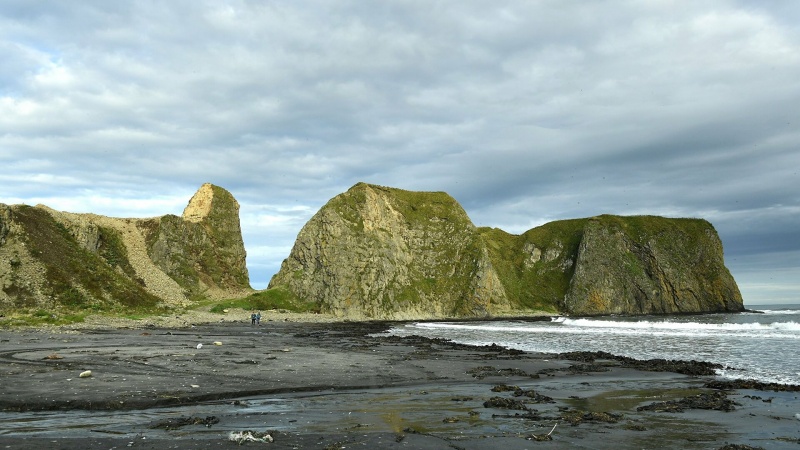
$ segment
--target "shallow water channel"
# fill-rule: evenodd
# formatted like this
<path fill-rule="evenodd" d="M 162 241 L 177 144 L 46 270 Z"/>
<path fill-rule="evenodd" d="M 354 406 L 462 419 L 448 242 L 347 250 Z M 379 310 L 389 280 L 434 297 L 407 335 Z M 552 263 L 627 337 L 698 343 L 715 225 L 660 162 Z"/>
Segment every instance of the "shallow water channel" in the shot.
<path fill-rule="evenodd" d="M 482 407 L 483 397 L 471 397 L 477 389 L 486 390 L 485 386 L 461 385 L 444 388 L 438 387 L 388 388 L 365 391 L 328 391 L 206 402 L 186 406 L 117 411 L 88 411 L 0 412 L 0 436 L 70 437 L 90 433 L 107 434 L 134 439 L 144 437 L 159 438 L 188 436 L 213 439 L 226 436 L 231 432 L 248 430 L 321 433 L 358 431 L 402 433 L 405 429 L 423 433 L 446 433 L 467 424 L 476 433 L 498 433 L 498 423 L 491 420 L 491 411 Z M 170 420 L 189 417 L 204 419 L 212 416 L 220 421 L 209 425 L 191 424 L 170 429 L 164 425 Z"/>

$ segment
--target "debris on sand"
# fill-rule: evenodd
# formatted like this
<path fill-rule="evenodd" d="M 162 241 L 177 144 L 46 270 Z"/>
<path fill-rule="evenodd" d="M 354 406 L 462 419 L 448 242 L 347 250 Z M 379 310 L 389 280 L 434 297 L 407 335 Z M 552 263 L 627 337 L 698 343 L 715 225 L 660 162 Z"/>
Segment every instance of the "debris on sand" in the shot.
<path fill-rule="evenodd" d="M 240 445 L 247 442 L 271 443 L 275 440 L 270 432 L 259 432 L 248 430 L 244 431 L 240 431 L 230 432 L 228 436 L 229 441 L 235 442 Z"/>
<path fill-rule="evenodd" d="M 79 376 L 81 378 L 87 378 L 92 376 L 92 372 L 91 370 L 87 370 L 85 371 L 80 373 Z"/>
<path fill-rule="evenodd" d="M 532 434 L 528 437 L 526 438 L 527 440 L 540 441 L 547 441 L 552 440 L 552 434 L 555 430 L 558 424 L 557 422 L 550 431 L 549 433 L 545 434 Z"/>

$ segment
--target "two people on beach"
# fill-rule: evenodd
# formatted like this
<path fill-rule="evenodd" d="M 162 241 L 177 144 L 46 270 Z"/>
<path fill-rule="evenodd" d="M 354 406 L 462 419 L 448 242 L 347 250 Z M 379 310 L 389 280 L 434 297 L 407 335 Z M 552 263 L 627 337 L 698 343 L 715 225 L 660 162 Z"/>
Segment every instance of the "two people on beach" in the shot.
<path fill-rule="evenodd" d="M 253 312 L 251 315 L 251 325 L 260 325 L 261 314 L 259 310 L 258 312 Z"/>

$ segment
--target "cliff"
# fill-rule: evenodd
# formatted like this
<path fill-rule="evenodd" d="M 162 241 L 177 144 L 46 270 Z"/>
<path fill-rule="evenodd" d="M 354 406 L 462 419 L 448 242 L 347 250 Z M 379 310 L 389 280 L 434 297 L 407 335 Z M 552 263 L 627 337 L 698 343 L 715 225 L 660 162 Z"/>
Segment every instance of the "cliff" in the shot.
<path fill-rule="evenodd" d="M 742 299 L 736 283 L 724 264 L 722 244 L 711 223 L 701 219 L 675 219 L 651 216 L 604 216 L 552 222 L 515 236 L 498 229 L 475 227 L 459 203 L 444 192 L 415 192 L 361 183 L 330 200 L 301 230 L 290 254 L 270 283 L 268 292 L 298 303 L 313 302 L 316 309 L 347 319 L 399 319 L 479 318 L 540 313 L 586 315 L 743 311 Z M 180 217 L 173 215 L 141 219 L 124 219 L 56 211 L 44 206 L 0 205 L 0 310 L 74 308 L 94 310 L 134 309 L 187 304 L 198 297 L 229 298 L 251 293 L 239 220 L 239 204 L 228 191 L 206 183 L 195 193 Z"/>
<path fill-rule="evenodd" d="M 562 313 L 580 315 L 627 314 L 631 315 L 737 311 L 744 310 L 741 295 L 734 279 L 724 264 L 722 244 L 713 226 L 703 219 L 678 219 L 650 216 L 633 216 L 627 217 L 604 215 L 590 218 L 551 222 L 515 237 L 499 230 L 482 229 L 483 236 L 510 300 L 522 309 L 555 307 Z"/>
<path fill-rule="evenodd" d="M 578 315 L 687 313 L 743 310 L 742 299 L 735 282 L 724 265 L 721 242 L 712 225 L 704 220 L 639 216 L 633 217 L 605 216 L 554 222 L 515 236 L 498 229 L 475 228 L 460 205 L 446 193 L 412 192 L 360 183 L 327 203 L 301 230 L 292 251 L 270 283 L 270 289 L 282 289 L 299 298 L 316 302 L 321 310 L 347 318 L 414 319 L 524 315 L 542 311 Z"/>
<path fill-rule="evenodd" d="M 170 215 L 145 219 L 127 219 L 55 211 L 45 206 L 0 205 L 0 310 L 69 307 L 99 310 L 118 308 L 148 308 L 167 305 L 179 305 L 199 296 L 229 296 L 250 290 L 238 215 L 238 204 L 228 191 L 206 183 L 198 190 L 181 217 Z"/>
<path fill-rule="evenodd" d="M 449 317 L 484 317 L 507 310 L 509 305 L 478 232 L 461 207 L 453 198 L 443 192 L 412 192 L 361 183 L 330 200 L 301 230 L 290 254 L 270 283 L 270 289 L 286 289 L 296 297 L 317 302 L 322 311 L 349 318 L 414 319 Z"/>

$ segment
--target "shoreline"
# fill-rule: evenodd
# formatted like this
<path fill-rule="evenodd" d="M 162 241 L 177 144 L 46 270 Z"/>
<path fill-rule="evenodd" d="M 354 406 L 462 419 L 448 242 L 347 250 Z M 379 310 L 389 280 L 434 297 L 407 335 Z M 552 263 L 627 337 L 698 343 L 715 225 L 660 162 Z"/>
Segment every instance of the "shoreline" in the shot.
<path fill-rule="evenodd" d="M 754 448 L 797 448 L 800 437 L 797 415 L 800 411 L 798 391 L 764 391 L 760 385 L 717 385 L 723 389 L 707 387 L 716 377 L 708 375 L 706 363 L 692 363 L 684 374 L 664 371 L 665 367 L 644 367 L 607 353 L 554 355 L 523 352 L 496 346 L 475 347 L 438 339 L 387 336 L 369 337 L 384 331 L 396 322 L 295 321 L 277 314 L 256 327 L 238 321 L 197 324 L 192 327 L 92 328 L 81 330 L 0 330 L 0 431 L 0 447 L 40 449 L 56 442 L 61 449 L 125 447 L 130 443 L 139 448 L 239 448 L 228 433 L 248 430 L 271 435 L 270 448 L 348 448 L 360 443 L 371 448 L 531 448 L 540 445 L 580 448 L 721 448 L 727 444 L 749 445 Z M 122 413 L 132 421 L 123 425 L 102 422 Z M 91 423 L 77 429 L 69 418 L 76 415 Z M 39 430 L 35 424 L 44 415 L 50 426 Z M 173 428 L 163 420 L 176 420 Z M 91 369 L 89 378 L 79 375 Z"/>

